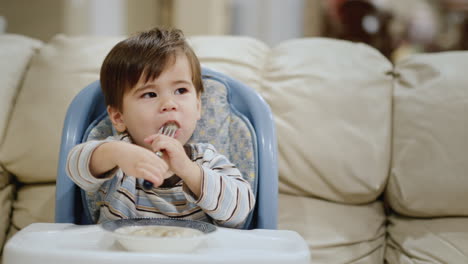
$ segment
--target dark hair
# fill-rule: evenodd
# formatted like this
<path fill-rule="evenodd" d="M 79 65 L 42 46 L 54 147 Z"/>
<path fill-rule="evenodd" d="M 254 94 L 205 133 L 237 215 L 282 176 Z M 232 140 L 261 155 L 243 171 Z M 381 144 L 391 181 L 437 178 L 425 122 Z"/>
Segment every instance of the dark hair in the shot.
<path fill-rule="evenodd" d="M 101 68 L 100 75 L 101 88 L 107 105 L 116 108 L 121 111 L 123 106 L 123 95 L 135 86 L 142 76 L 147 81 L 157 78 L 169 63 L 173 63 L 178 53 L 185 54 L 189 61 L 192 73 L 192 81 L 199 97 L 204 90 L 201 75 L 201 69 L 199 61 L 194 52 L 187 42 L 181 30 L 175 29 L 165 29 L 155 28 L 130 37 L 122 41 L 115 45 L 105 58 Z"/>

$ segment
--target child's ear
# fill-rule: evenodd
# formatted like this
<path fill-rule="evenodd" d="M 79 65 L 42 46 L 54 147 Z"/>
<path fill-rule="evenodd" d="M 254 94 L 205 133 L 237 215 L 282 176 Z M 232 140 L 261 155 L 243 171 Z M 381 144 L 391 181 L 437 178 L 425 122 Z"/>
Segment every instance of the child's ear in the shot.
<path fill-rule="evenodd" d="M 126 126 L 123 119 L 123 114 L 117 109 L 113 107 L 109 106 L 108 105 L 107 110 L 108 114 L 111 121 L 115 129 L 120 133 L 121 133 L 125 132 L 126 128 Z"/>

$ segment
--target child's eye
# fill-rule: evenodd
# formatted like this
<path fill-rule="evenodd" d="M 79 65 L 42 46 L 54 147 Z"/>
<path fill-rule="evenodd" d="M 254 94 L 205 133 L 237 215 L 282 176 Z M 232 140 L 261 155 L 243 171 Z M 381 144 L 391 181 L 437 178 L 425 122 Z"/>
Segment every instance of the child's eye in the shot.
<path fill-rule="evenodd" d="M 185 88 L 178 88 L 175 92 L 175 94 L 183 94 L 187 92 L 189 90 Z"/>
<path fill-rule="evenodd" d="M 157 94 L 154 92 L 149 92 L 145 93 L 141 96 L 144 98 L 152 98 L 157 97 Z"/>

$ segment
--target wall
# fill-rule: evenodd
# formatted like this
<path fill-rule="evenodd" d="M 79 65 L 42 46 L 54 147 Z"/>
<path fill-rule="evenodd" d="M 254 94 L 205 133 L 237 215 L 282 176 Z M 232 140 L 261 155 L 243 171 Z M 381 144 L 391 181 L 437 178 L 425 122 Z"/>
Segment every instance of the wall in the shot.
<path fill-rule="evenodd" d="M 173 0 L 173 11 L 172 24 L 174 27 L 182 29 L 187 36 L 196 35 L 220 35 L 229 34 L 230 22 L 229 1 L 225 0 L 199 0 L 195 1 L 191 0 Z"/>
<path fill-rule="evenodd" d="M 0 15 L 6 19 L 6 32 L 21 34 L 47 41 L 57 32 L 61 31 L 61 27 L 64 16 L 63 12 L 62 12 L 65 1 L 61 0 L 37 0 L 33 1 L 29 0 L 0 0 Z"/>
<path fill-rule="evenodd" d="M 25 35 L 45 41 L 47 41 L 53 36 L 58 33 L 63 33 L 69 35 L 126 35 L 158 25 L 164 22 L 162 18 L 165 17 L 161 12 L 171 12 L 166 8 L 168 0 L 140 0 L 136 1 L 126 0 L 0 0 L 0 16 L 4 16 L 6 20 L 6 32 Z"/>
<path fill-rule="evenodd" d="M 232 14 L 232 21 L 231 32 L 236 35 L 244 35 L 257 38 L 272 46 L 284 40 L 292 38 L 296 38 L 304 36 L 304 16 L 305 0 L 258 0 L 254 1 L 248 0 L 231 0 Z"/>

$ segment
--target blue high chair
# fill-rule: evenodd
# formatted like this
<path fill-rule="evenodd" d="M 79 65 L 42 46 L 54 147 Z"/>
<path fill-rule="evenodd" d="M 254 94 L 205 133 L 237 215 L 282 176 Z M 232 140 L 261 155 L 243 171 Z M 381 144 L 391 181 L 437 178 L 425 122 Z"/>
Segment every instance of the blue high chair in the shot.
<path fill-rule="evenodd" d="M 192 137 L 195 142 L 207 142 L 213 144 L 219 152 L 227 156 L 241 171 L 245 179 L 249 181 L 256 196 L 256 204 L 243 227 L 245 229 L 277 229 L 278 177 L 277 148 L 275 129 L 272 114 L 269 107 L 260 95 L 251 88 L 221 73 L 203 67 L 202 74 L 205 90 L 202 96 L 202 116 Z M 92 220 L 85 204 L 85 200 L 81 189 L 70 180 L 66 172 L 66 162 L 69 151 L 76 145 L 87 140 L 104 138 L 111 135 L 113 131 L 106 112 L 106 106 L 98 80 L 85 88 L 76 96 L 68 108 L 62 134 L 56 188 L 56 198 L 55 221 L 59 223 L 92 224 Z"/>

